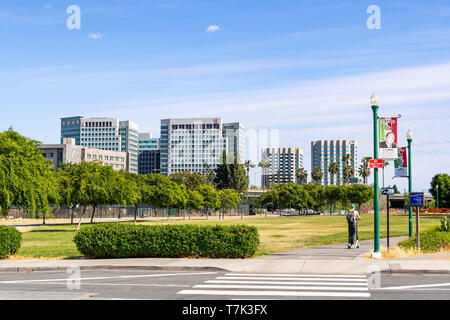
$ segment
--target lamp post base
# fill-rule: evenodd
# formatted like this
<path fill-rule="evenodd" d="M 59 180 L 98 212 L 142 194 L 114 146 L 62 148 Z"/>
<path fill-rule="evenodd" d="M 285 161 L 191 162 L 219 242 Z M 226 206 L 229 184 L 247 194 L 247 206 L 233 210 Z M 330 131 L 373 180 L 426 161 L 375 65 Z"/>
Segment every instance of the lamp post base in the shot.
<path fill-rule="evenodd" d="M 371 258 L 378 259 L 382 258 L 382 256 L 381 252 L 372 252 L 371 257 Z"/>

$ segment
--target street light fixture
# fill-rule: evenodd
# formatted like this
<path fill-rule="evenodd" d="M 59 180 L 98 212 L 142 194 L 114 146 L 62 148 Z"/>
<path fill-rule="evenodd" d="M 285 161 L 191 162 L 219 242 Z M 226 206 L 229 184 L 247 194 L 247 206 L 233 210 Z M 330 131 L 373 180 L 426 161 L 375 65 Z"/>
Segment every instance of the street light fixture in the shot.
<path fill-rule="evenodd" d="M 411 195 L 412 189 L 412 168 L 411 147 L 413 139 L 413 133 L 409 129 L 406 135 L 408 143 L 408 169 L 409 189 L 409 195 Z M 410 203 L 409 208 L 409 237 L 413 237 L 413 209 Z"/>
<path fill-rule="evenodd" d="M 375 168 L 374 171 L 374 249 L 372 253 L 372 258 L 381 258 L 380 244 L 379 231 L 379 177 L 378 168 Z M 378 137 L 379 133 L 378 126 L 378 118 L 379 98 L 374 93 L 370 99 L 372 111 L 373 111 L 373 119 L 374 141 L 374 159 L 378 159 L 379 141 Z"/>

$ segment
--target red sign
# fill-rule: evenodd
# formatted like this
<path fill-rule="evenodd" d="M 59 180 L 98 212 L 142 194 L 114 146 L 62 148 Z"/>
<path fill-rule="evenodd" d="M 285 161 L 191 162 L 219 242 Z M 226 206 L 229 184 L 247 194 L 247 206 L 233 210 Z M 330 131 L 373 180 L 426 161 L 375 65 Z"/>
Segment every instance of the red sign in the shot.
<path fill-rule="evenodd" d="M 383 168 L 384 163 L 383 159 L 370 159 L 369 162 L 369 167 L 372 168 Z"/>

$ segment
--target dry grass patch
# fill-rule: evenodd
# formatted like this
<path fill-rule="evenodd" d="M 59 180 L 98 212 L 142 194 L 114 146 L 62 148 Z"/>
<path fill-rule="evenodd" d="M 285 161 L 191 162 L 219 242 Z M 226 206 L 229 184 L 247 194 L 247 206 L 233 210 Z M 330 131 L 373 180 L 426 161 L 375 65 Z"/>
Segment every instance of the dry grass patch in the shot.
<path fill-rule="evenodd" d="M 425 253 L 421 252 L 420 253 L 415 249 L 405 249 L 395 246 L 397 247 L 391 247 L 389 248 L 381 246 L 380 249 L 382 256 L 383 259 L 391 259 L 409 257 L 418 256 L 422 256 L 438 254 L 446 254 L 450 253 L 450 247 L 441 249 L 441 250 L 434 252 L 429 252 Z M 373 250 L 366 252 L 364 256 L 369 259 L 371 259 L 371 257 Z"/>

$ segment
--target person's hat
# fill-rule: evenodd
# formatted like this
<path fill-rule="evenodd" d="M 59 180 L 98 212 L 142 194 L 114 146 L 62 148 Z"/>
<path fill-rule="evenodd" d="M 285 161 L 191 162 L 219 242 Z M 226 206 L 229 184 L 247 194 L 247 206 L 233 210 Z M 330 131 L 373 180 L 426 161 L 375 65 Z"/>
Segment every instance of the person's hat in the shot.
<path fill-rule="evenodd" d="M 355 204 L 352 204 L 351 207 L 354 208 L 356 207 Z"/>

